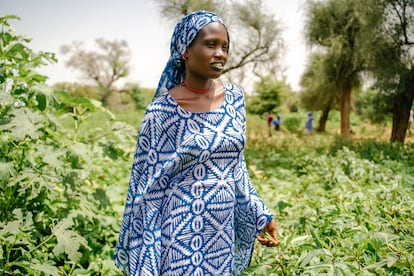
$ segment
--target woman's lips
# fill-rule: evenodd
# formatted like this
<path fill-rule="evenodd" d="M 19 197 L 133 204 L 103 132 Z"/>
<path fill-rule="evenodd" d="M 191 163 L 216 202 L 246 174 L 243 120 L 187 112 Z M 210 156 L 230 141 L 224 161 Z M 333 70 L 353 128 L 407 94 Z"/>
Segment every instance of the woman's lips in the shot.
<path fill-rule="evenodd" d="M 216 71 L 222 71 L 224 68 L 224 63 L 218 62 L 217 63 L 213 63 L 211 64 L 211 68 Z"/>

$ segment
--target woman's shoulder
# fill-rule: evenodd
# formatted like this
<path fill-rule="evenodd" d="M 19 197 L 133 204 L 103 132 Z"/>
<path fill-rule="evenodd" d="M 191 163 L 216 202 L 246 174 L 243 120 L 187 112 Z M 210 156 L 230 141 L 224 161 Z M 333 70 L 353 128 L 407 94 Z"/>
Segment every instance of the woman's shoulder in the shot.
<path fill-rule="evenodd" d="M 241 86 L 237 84 L 229 82 L 222 82 L 224 87 L 227 89 L 232 90 L 243 92 L 243 90 Z"/>
<path fill-rule="evenodd" d="M 168 93 L 164 93 L 156 97 L 154 97 L 147 107 L 147 110 L 159 109 L 163 107 L 165 107 L 173 105 L 173 103 L 170 99 Z"/>
<path fill-rule="evenodd" d="M 227 82 L 223 82 L 223 85 L 227 91 L 231 91 L 234 96 L 242 96 L 244 95 L 244 91 L 242 87 L 240 85 L 233 83 Z"/>
<path fill-rule="evenodd" d="M 150 103 L 146 107 L 144 115 L 144 119 L 156 119 L 156 117 L 161 117 L 165 116 L 162 114 L 166 113 L 168 114 L 173 112 L 176 110 L 174 104 L 174 102 L 169 99 L 168 94 L 168 92 L 157 97 L 154 97 Z"/>
<path fill-rule="evenodd" d="M 244 106 L 245 98 L 245 93 L 243 89 L 240 85 L 232 83 L 230 83 L 226 82 L 228 83 L 223 83 L 224 86 L 226 91 L 226 97 L 227 101 L 234 102 L 234 104 L 239 103 L 240 103 L 241 106 Z"/>

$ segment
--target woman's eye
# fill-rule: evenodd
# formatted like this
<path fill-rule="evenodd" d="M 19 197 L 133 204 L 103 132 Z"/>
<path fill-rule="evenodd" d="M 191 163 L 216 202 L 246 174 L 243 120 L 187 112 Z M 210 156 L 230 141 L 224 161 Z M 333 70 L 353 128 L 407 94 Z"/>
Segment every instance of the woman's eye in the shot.
<path fill-rule="evenodd" d="M 211 48 L 215 47 L 215 43 L 214 42 L 210 42 L 206 45 L 209 45 L 207 46 Z"/>

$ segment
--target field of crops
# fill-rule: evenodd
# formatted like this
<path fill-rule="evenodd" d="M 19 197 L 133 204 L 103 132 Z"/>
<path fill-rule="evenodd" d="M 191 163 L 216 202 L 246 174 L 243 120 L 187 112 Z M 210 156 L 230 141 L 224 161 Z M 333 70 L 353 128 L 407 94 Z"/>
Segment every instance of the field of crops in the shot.
<path fill-rule="evenodd" d="M 278 221 L 281 244 L 278 248 L 255 247 L 253 261 L 243 275 L 412 275 L 414 268 L 414 184 L 414 150 L 409 136 L 407 146 L 391 145 L 376 133 L 383 133 L 385 129 L 372 126 L 354 117 L 355 136 L 349 140 L 341 140 L 334 133 L 303 135 L 300 126 L 287 122 L 303 117 L 299 114 L 286 114 L 285 119 L 289 128 L 283 127 L 281 132 L 268 131 L 265 119 L 248 115 L 248 143 L 245 154 L 253 184 Z M 0 234 L 0 270 L 3 275 L 13 274 L 38 275 L 41 271 L 49 275 L 119 275 L 111 260 L 120 225 L 137 130 L 143 113 L 129 111 L 115 116 L 86 99 L 77 100 L 64 93 L 53 95 L 60 105 L 50 104 L 50 112 L 39 112 L 28 107 L 7 111 L 15 117 L 2 127 L 1 147 L 5 160 L 1 165 L 2 192 Z M 328 125 L 331 130 L 338 126 L 338 115 L 333 114 Z M 50 95 L 50 88 L 39 87 L 36 93 Z M 378 135 L 376 140 L 362 138 L 370 135 Z"/>
<path fill-rule="evenodd" d="M 344 141 L 332 134 L 303 136 L 284 132 L 268 137 L 265 129 L 256 128 L 260 124 L 257 118 L 251 118 L 256 129 L 250 128 L 250 141 L 246 153 L 252 180 L 258 191 L 273 211 L 279 224 L 281 244 L 279 248 L 256 247 L 253 262 L 244 275 L 414 275 L 414 150 L 410 145 L 405 148 L 387 143 L 381 136 L 377 136 L 377 140 L 360 139 L 361 129 L 371 128 L 371 132 L 381 131 L 361 122 L 353 126 L 356 132 L 353 140 Z M 331 127 L 335 128 L 335 122 L 330 121 Z"/>

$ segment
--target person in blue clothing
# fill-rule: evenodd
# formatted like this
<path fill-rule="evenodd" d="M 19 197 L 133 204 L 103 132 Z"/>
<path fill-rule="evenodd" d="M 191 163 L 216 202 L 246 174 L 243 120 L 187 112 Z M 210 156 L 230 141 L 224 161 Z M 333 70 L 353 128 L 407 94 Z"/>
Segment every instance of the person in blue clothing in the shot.
<path fill-rule="evenodd" d="M 273 124 L 275 127 L 275 131 L 280 131 L 281 123 L 281 115 L 279 114 L 278 113 L 275 120 L 274 118 Z"/>
<path fill-rule="evenodd" d="M 313 131 L 313 124 L 312 126 L 313 120 L 313 114 L 312 112 L 308 112 L 308 117 L 306 122 L 305 131 L 305 135 L 306 133 L 311 134 Z"/>
<path fill-rule="evenodd" d="M 279 242 L 277 235 L 277 225 L 272 215 L 256 192 L 250 180 L 244 156 L 244 148 L 246 141 L 246 121 L 244 92 L 238 85 L 217 80 L 224 70 L 230 47 L 229 35 L 221 17 L 214 13 L 206 11 L 196 11 L 184 16 L 175 27 L 170 46 L 170 57 L 162 74 L 153 99 L 147 108 L 139 131 L 121 228 L 114 256 L 116 266 L 126 275 L 239 275 L 250 263 L 255 240 L 266 246 L 277 246 Z"/>

